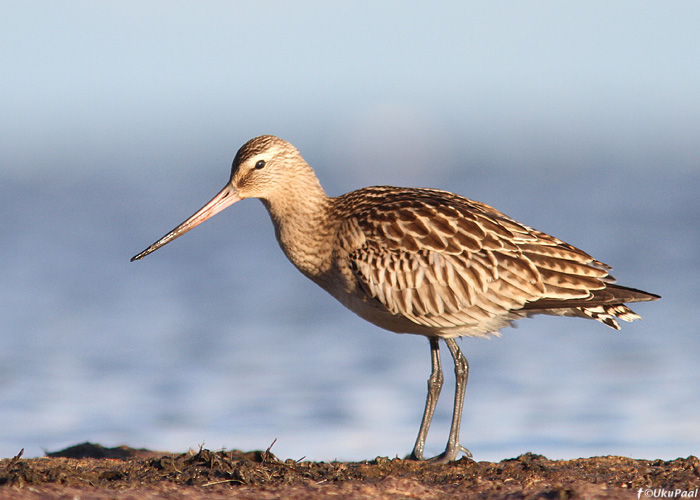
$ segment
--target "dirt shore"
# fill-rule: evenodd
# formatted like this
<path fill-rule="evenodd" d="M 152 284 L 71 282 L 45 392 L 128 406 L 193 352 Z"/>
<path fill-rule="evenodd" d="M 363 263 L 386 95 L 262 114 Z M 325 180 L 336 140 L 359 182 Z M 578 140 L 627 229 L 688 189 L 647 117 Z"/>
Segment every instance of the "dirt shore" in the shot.
<path fill-rule="evenodd" d="M 670 461 L 642 460 L 611 456 L 566 460 L 551 460 L 539 455 L 528 453 L 498 463 L 478 462 L 464 458 L 450 465 L 439 465 L 379 457 L 370 461 L 352 463 L 334 462 L 308 462 L 278 459 L 269 450 L 252 452 L 198 450 L 180 454 L 173 454 L 134 449 L 126 447 L 111 448 L 85 443 L 40 458 L 24 459 L 19 456 L 0 460 L 0 499 L 193 499 L 206 498 L 271 499 L 275 498 L 302 499 L 332 496 L 339 499 L 361 498 L 366 499 L 560 499 L 655 498 L 666 492 L 666 498 L 697 498 L 700 485 L 700 460 L 693 456 Z"/>

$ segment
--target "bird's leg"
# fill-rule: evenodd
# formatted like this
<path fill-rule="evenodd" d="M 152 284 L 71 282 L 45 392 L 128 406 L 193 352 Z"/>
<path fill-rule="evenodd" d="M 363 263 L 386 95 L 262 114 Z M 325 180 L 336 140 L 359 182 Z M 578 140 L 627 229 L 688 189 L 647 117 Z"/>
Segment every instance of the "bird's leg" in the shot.
<path fill-rule="evenodd" d="M 439 463 L 445 463 L 454 461 L 460 452 L 465 453 L 468 457 L 472 456 L 471 452 L 459 443 L 459 436 L 464 399 L 469 369 L 468 362 L 461 352 L 454 339 L 444 339 L 452 355 L 455 365 L 455 371 L 456 385 L 453 414 L 451 427 L 447 445 L 445 451 L 441 454 L 431 459 L 432 462 Z"/>
<path fill-rule="evenodd" d="M 423 460 L 423 456 L 425 444 L 429 428 L 442 387 L 443 383 L 443 375 L 441 367 L 439 344 L 439 338 L 429 337 L 431 352 L 432 371 L 428 381 L 428 390 L 424 412 L 417 439 L 413 450 L 409 458 L 413 460 Z"/>

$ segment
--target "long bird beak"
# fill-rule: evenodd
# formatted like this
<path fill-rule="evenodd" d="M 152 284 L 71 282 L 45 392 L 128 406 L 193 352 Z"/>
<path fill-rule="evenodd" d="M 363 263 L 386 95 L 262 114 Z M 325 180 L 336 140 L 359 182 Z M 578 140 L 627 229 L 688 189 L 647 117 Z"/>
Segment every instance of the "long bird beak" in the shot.
<path fill-rule="evenodd" d="M 229 206 L 242 199 L 231 183 L 228 183 L 218 194 L 198 211 L 189 218 L 156 242 L 140 253 L 131 258 L 131 262 L 139 260 L 187 232 L 206 220 Z"/>

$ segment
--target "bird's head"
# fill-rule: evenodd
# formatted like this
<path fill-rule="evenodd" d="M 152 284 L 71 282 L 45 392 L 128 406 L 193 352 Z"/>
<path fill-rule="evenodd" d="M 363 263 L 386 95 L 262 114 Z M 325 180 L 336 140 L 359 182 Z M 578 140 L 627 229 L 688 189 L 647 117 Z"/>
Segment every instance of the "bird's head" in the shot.
<path fill-rule="evenodd" d="M 263 135 L 250 140 L 239 149 L 233 161 L 229 184 L 236 192 L 240 199 L 247 198 L 259 198 L 265 200 L 274 197 L 275 193 L 289 184 L 289 179 L 297 177 L 295 171 L 310 169 L 296 148 L 291 144 L 275 136 L 269 135 Z"/>
<path fill-rule="evenodd" d="M 230 179 L 223 189 L 211 200 L 193 215 L 162 238 L 131 259 L 132 261 L 140 259 L 182 235 L 239 200 L 246 198 L 259 198 L 268 205 L 271 199 L 290 188 L 289 179 L 310 178 L 317 182 L 310 168 L 293 145 L 277 137 L 270 135 L 263 135 L 250 140 L 239 149 L 233 161 Z M 305 171 L 307 175 L 297 175 Z"/>

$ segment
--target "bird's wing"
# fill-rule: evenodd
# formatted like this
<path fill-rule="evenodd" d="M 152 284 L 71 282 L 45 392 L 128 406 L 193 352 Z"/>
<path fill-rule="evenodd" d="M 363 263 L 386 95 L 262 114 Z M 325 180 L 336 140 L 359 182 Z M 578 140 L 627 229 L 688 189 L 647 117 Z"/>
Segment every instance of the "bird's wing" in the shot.
<path fill-rule="evenodd" d="M 393 196 L 360 208 L 346 218 L 339 231 L 340 243 L 347 253 L 351 269 L 366 295 L 378 301 L 392 314 L 404 316 L 421 325 L 440 328 L 476 327 L 493 323 L 494 318 L 512 318 L 512 312 L 522 309 L 526 304 L 543 299 L 558 301 L 590 298 L 593 290 L 603 289 L 611 279 L 607 271 L 608 267 L 576 248 L 548 235 L 518 223 L 490 207 L 446 192 L 431 190 L 414 190 L 409 197 Z"/>

